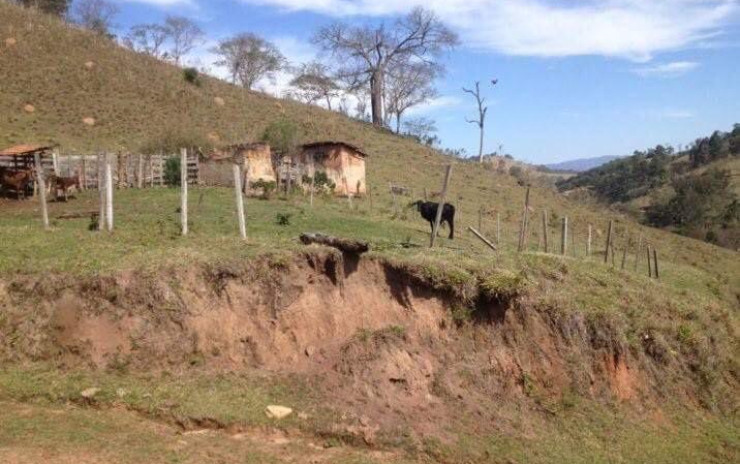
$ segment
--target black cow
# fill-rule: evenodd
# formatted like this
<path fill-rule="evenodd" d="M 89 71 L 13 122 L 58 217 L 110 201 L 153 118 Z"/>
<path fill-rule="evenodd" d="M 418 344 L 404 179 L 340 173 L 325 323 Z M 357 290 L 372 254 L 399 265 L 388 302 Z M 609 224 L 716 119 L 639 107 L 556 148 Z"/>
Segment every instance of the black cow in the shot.
<path fill-rule="evenodd" d="M 426 202 L 419 200 L 419 201 L 412 203 L 411 206 L 416 206 L 417 210 L 420 212 L 421 216 L 429 222 L 433 233 L 439 203 L 431 202 Z M 454 224 L 455 208 L 452 204 L 445 203 L 443 206 L 440 224 L 447 222 L 450 229 L 449 239 L 454 239 Z"/>

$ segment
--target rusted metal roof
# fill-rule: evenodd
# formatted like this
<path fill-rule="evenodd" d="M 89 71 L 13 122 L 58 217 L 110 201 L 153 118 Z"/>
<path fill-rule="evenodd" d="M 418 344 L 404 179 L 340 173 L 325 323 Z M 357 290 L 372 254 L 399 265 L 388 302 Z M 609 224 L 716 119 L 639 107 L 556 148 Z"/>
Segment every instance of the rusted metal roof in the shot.
<path fill-rule="evenodd" d="M 335 141 L 322 141 L 320 142 L 315 142 L 303 145 L 302 148 L 306 149 L 326 147 L 335 146 L 341 146 L 349 149 L 355 152 L 363 157 L 369 156 L 359 148 L 351 144 L 345 142 Z"/>
<path fill-rule="evenodd" d="M 10 147 L 0 151 L 0 156 L 25 156 L 32 155 L 35 153 L 49 150 L 53 148 L 52 146 L 32 145 L 18 145 L 16 146 Z"/>

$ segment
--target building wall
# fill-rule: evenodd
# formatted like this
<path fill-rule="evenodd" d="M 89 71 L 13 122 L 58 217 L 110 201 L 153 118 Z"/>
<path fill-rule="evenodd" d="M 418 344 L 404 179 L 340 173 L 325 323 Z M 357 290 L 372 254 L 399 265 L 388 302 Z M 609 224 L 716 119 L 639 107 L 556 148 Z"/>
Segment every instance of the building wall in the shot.
<path fill-rule="evenodd" d="M 324 171 L 330 180 L 336 184 L 335 194 L 344 195 L 350 194 L 357 195 L 366 194 L 366 165 L 365 158 L 357 154 L 349 148 L 341 146 L 328 146 L 324 147 L 305 149 L 295 160 L 296 164 L 303 166 L 302 171 L 309 176 L 313 176 L 316 171 Z"/>

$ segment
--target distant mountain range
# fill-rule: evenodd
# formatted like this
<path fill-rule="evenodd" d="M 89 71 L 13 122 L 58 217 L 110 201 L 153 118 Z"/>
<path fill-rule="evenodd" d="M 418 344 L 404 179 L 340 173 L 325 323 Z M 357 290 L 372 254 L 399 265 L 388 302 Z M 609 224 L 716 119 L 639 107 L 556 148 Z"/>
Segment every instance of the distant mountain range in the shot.
<path fill-rule="evenodd" d="M 579 159 L 544 165 L 549 169 L 557 171 L 584 172 L 600 166 L 619 158 L 619 156 L 603 156 L 601 157 Z"/>

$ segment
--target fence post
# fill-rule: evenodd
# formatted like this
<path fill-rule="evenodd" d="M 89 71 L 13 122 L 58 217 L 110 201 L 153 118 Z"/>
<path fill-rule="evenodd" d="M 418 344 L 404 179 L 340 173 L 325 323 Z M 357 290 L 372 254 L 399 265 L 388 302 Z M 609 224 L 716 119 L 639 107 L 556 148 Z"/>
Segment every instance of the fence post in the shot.
<path fill-rule="evenodd" d="M 628 251 L 630 241 L 628 235 L 625 239 L 624 249 L 623 254 L 621 265 L 621 269 L 624 270 L 626 266 L 626 263 Z"/>
<path fill-rule="evenodd" d="M 98 231 L 102 231 L 105 229 L 106 219 L 106 191 L 105 168 L 104 157 L 105 155 L 98 153 L 96 160 L 97 182 L 98 186 L 99 206 Z"/>
<path fill-rule="evenodd" d="M 519 240 L 517 252 L 523 251 L 528 223 L 529 202 L 530 198 L 530 188 L 528 187 L 526 192 L 524 209 L 522 217 L 521 226 L 519 236 Z"/>
<path fill-rule="evenodd" d="M 42 218 L 44 229 L 47 230 L 50 228 L 48 214 L 48 209 L 46 199 L 46 194 L 45 177 L 41 163 L 40 153 L 34 153 L 34 160 L 37 177 L 38 188 L 39 192 L 39 198 L 41 206 Z"/>
<path fill-rule="evenodd" d="M 651 253 L 651 249 L 650 245 L 647 245 L 646 249 L 647 251 L 647 260 L 649 275 L 649 277 L 653 278 L 652 272 Z"/>
<path fill-rule="evenodd" d="M 608 261 L 609 253 L 611 245 L 613 229 L 613 220 L 610 220 L 608 229 L 606 247 L 604 257 L 604 263 L 608 265 Z"/>
<path fill-rule="evenodd" d="M 653 253 L 654 271 L 654 275 L 656 279 L 659 279 L 659 271 L 658 260 L 657 249 L 653 247 Z"/>
<path fill-rule="evenodd" d="M 548 217 L 547 210 L 543 210 L 542 222 L 543 228 L 543 233 L 544 251 L 545 253 L 549 253 L 549 248 L 548 225 Z"/>
<path fill-rule="evenodd" d="M 187 160 L 188 153 L 187 149 L 183 148 L 181 150 L 181 180 L 180 178 L 181 186 L 181 213 L 182 235 L 185 236 L 188 234 L 188 158 Z"/>
<path fill-rule="evenodd" d="M 112 232 L 114 228 L 113 203 L 113 181 L 112 168 L 110 160 L 110 156 L 106 153 L 105 158 L 105 174 L 106 196 L 106 215 L 107 231 Z"/>
<path fill-rule="evenodd" d="M 447 191 L 452 170 L 452 165 L 448 165 L 445 174 L 443 187 L 439 204 L 437 209 L 435 222 L 430 242 L 430 248 L 434 247 L 438 230 L 440 225 L 443 209 L 445 203 Z"/>
<path fill-rule="evenodd" d="M 568 227 L 568 218 L 567 216 L 562 219 L 561 247 L 561 254 L 566 257 L 567 254 L 567 249 Z"/>
<path fill-rule="evenodd" d="M 141 189 L 143 188 L 144 166 L 144 162 L 143 155 L 139 153 L 137 160 L 137 188 Z"/>
<path fill-rule="evenodd" d="M 240 235 L 243 240 L 247 240 L 245 219 L 244 212 L 244 204 L 241 185 L 241 166 L 235 163 L 233 166 L 233 172 L 235 188 L 236 201 L 238 221 Z"/>
<path fill-rule="evenodd" d="M 80 186 L 80 190 L 87 190 L 87 168 L 86 155 L 81 155 L 80 162 L 78 181 Z"/>

